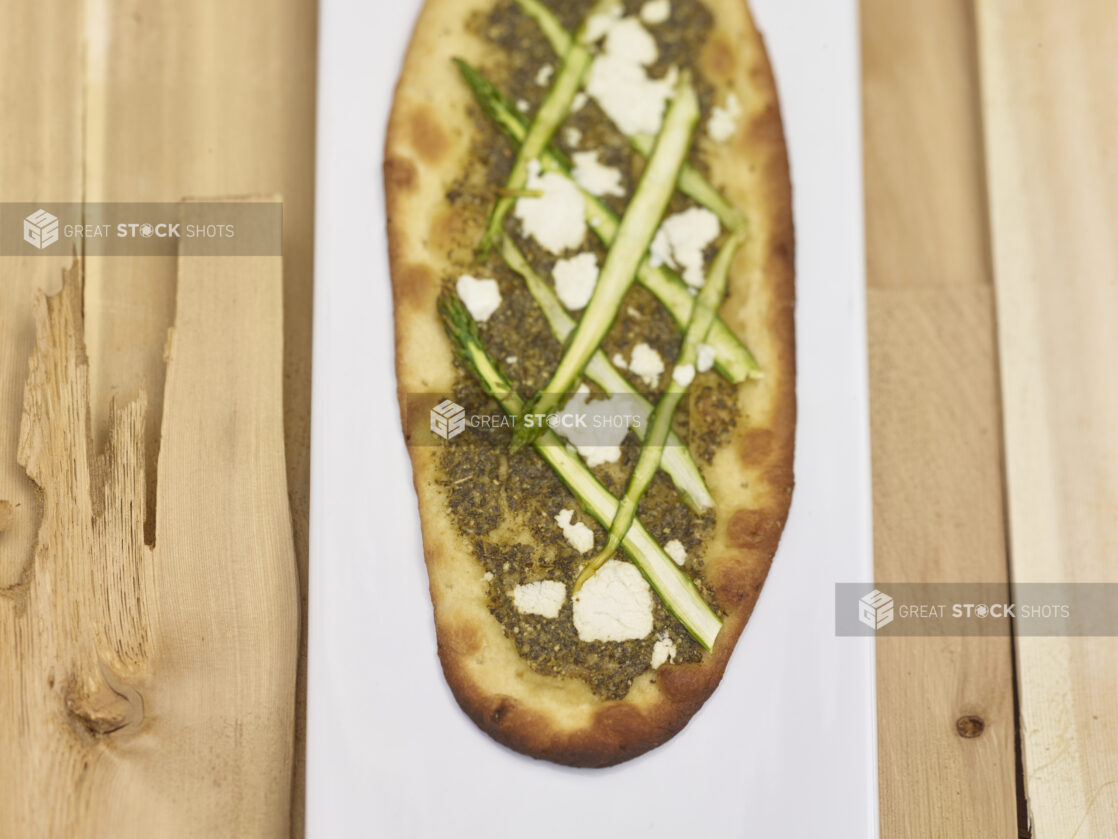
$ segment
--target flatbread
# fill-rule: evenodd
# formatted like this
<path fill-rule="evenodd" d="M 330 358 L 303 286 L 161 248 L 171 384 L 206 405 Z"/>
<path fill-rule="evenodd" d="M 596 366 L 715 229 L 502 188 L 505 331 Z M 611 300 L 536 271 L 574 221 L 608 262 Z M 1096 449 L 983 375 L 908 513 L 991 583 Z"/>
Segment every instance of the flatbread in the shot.
<path fill-rule="evenodd" d="M 601 699 L 583 679 L 541 673 L 530 667 L 489 609 L 489 587 L 471 541 L 453 522 L 437 446 L 410 446 L 441 663 L 448 683 L 465 713 L 495 740 L 526 754 L 573 766 L 600 767 L 631 759 L 677 734 L 715 689 L 759 594 L 783 529 L 793 488 L 794 390 L 794 244 L 789 171 L 775 84 L 763 43 L 743 0 L 701 0 L 715 20 L 696 67 L 717 102 L 732 90 L 744 108 L 737 133 L 727 142 L 697 141 L 711 181 L 748 217 L 749 239 L 735 261 L 721 318 L 748 344 L 765 374 L 736 387 L 739 419 L 728 439 L 702 468 L 717 508 L 712 537 L 703 546 L 702 580 L 725 621 L 713 650 L 697 663 L 665 665 L 637 676 L 623 699 Z M 395 308 L 398 391 L 406 430 L 408 394 L 452 392 L 461 374 L 437 311 L 437 300 L 446 283 L 473 268 L 473 250 L 482 233 L 486 207 L 472 213 L 451 205 L 448 194 L 467 167 L 477 164 L 478 112 L 450 57 L 459 56 L 482 68 L 500 61 L 492 45 L 471 32 L 470 21 L 498 6 L 515 11 L 510 0 L 428 0 L 419 18 L 403 67 L 388 128 L 384 165 L 391 276 Z M 539 62 L 558 63 L 544 46 Z M 517 457 L 537 457 L 528 449 Z"/>

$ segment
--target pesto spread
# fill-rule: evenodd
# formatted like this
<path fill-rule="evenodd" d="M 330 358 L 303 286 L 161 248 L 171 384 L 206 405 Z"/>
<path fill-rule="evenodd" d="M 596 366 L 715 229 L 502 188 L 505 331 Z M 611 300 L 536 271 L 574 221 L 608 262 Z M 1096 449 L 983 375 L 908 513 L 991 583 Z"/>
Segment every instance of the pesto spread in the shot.
<path fill-rule="evenodd" d="M 563 583 L 569 591 L 589 555 L 575 549 L 555 521 L 556 514 L 568 509 L 594 532 L 593 552 L 603 548 L 606 535 L 547 464 L 529 447 L 510 454 L 511 428 L 472 428 L 441 448 L 440 470 L 455 526 L 484 569 L 490 610 L 523 658 L 539 673 L 581 678 L 603 699 L 624 698 L 634 679 L 649 668 L 655 644 L 674 643 L 674 664 L 699 661 L 704 650 L 657 599 L 653 598 L 652 631 L 638 641 L 580 641 L 568 595 L 555 619 L 519 611 L 511 597 L 516 586 L 545 579 Z M 483 271 L 500 285 L 501 306 L 478 328 L 484 344 L 519 393 L 529 395 L 546 386 L 563 350 L 522 279 L 494 254 L 477 267 L 472 254 L 495 196 L 509 174 L 517 151 L 479 110 L 474 109 L 474 149 L 469 163 L 445 195 L 458 221 L 447 243 L 451 263 L 464 270 Z M 500 0 L 491 12 L 473 15 L 469 31 L 493 45 L 493 62 L 482 70 L 512 100 L 524 103 L 534 112 L 547 91 L 538 81 L 541 66 L 560 64 L 536 23 L 511 0 Z M 660 546 L 677 539 L 686 551 L 685 569 L 708 604 L 714 602 L 703 581 L 703 546 L 713 533 L 716 511 L 697 513 L 686 507 L 671 480 L 660 470 L 639 504 L 637 515 Z M 620 171 L 626 198 L 605 195 L 601 200 L 620 216 L 638 181 L 644 163 L 592 98 L 570 114 L 553 142 L 566 154 L 594 149 L 601 163 Z M 708 464 L 739 422 L 734 386 L 711 370 L 699 374 L 675 421 L 675 431 L 699 459 Z M 600 346 L 608 358 L 629 358 L 637 344 L 648 344 L 670 368 L 682 344 L 680 330 L 673 318 L 648 290 L 634 283 L 626 293 L 618 316 Z M 648 72 L 658 78 L 671 67 L 691 68 L 705 121 L 713 105 L 712 89 L 693 64 L 711 28 L 711 16 L 698 0 L 672 0 L 672 24 L 654 28 L 659 56 Z M 615 497 L 621 497 L 641 447 L 631 430 L 622 445 L 620 460 L 595 466 L 592 472 Z M 460 370 L 453 398 L 469 415 L 500 413 L 464 365 Z M 549 277 L 558 257 L 539 246 L 510 218 L 504 228 L 541 276 Z M 572 33 L 593 3 L 589 0 L 550 0 L 548 6 Z M 580 249 L 605 261 L 606 249 L 589 234 Z M 630 374 L 630 382 L 655 405 L 660 395 Z M 667 214 L 683 211 L 693 203 L 676 192 Z M 625 14 L 637 16 L 644 0 L 625 0 Z M 688 162 L 701 172 L 707 171 L 700 154 L 693 149 Z M 453 289 L 456 275 L 443 278 L 448 290 Z"/>

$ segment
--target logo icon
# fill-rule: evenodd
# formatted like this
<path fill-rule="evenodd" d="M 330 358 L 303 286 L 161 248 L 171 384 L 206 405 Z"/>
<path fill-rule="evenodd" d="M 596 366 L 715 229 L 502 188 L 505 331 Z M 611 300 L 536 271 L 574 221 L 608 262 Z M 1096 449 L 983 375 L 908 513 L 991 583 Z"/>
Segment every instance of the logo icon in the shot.
<path fill-rule="evenodd" d="M 57 217 L 42 209 L 40 209 L 25 218 L 23 228 L 23 237 L 24 241 L 39 249 L 43 249 L 56 242 L 59 237 L 58 229 L 59 225 Z"/>
<path fill-rule="evenodd" d="M 858 605 L 858 613 L 859 621 L 872 629 L 877 630 L 892 622 L 894 615 L 894 599 L 879 590 L 875 589 L 860 599 Z"/>
<path fill-rule="evenodd" d="M 465 409 L 447 398 L 433 408 L 430 413 L 430 425 L 431 431 L 444 440 L 450 440 L 464 431 L 466 423 Z"/>

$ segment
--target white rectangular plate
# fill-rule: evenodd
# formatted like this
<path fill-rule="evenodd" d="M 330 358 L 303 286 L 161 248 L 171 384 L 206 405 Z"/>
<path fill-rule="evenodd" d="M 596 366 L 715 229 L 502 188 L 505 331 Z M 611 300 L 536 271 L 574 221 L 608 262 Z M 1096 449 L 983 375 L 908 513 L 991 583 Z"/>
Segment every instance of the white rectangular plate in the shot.
<path fill-rule="evenodd" d="M 834 636 L 833 583 L 872 579 L 865 330 L 857 0 L 752 0 L 756 18 L 768 42 L 780 91 L 794 181 L 797 248 L 798 427 L 792 512 L 767 584 L 717 692 L 679 736 L 644 757 L 609 770 L 571 770 L 518 756 L 485 737 L 457 708 L 439 668 L 408 457 L 402 442 L 393 368 L 393 328 L 380 171 L 387 113 L 419 1 L 322 0 L 320 32 L 310 605 L 307 833 L 311 839 L 346 837 L 573 837 L 876 836 L 877 828 L 872 643 Z"/>

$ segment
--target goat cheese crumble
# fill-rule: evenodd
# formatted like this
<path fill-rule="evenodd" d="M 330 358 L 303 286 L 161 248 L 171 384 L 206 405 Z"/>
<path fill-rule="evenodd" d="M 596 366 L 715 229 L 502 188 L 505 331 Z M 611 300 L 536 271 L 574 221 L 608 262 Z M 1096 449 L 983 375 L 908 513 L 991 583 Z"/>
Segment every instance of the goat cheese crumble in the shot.
<path fill-rule="evenodd" d="M 577 183 L 587 191 L 596 196 L 611 196 L 624 197 L 624 190 L 622 186 L 622 174 L 618 169 L 604 165 L 598 159 L 598 151 L 586 151 L 573 154 L 574 164 L 573 175 Z"/>
<path fill-rule="evenodd" d="M 653 388 L 658 384 L 659 380 L 665 369 L 663 359 L 656 350 L 646 343 L 640 342 L 633 349 L 628 367 L 630 371 L 639 377 L 648 387 Z"/>
<path fill-rule="evenodd" d="M 738 121 L 742 113 L 741 105 L 736 95 L 731 91 L 727 96 L 723 106 L 715 106 L 712 110 L 707 126 L 708 134 L 717 142 L 724 142 L 730 139 L 736 131 Z"/>
<path fill-rule="evenodd" d="M 697 355 L 696 368 L 698 372 L 706 372 L 712 368 L 716 357 L 716 351 L 712 346 L 701 343 L 697 349 Z"/>
<path fill-rule="evenodd" d="M 584 308 L 592 297 L 599 274 L 597 256 L 591 252 L 585 252 L 570 258 L 557 261 L 553 270 L 556 293 L 564 306 L 572 311 Z"/>
<path fill-rule="evenodd" d="M 532 614 L 552 619 L 557 618 L 566 598 L 566 588 L 563 583 L 549 580 L 545 580 L 520 585 L 515 588 L 512 596 L 513 602 L 518 611 L 524 614 Z"/>
<path fill-rule="evenodd" d="M 672 379 L 680 386 L 686 388 L 691 384 L 695 376 L 695 367 L 689 364 L 676 366 L 673 370 Z"/>
<path fill-rule="evenodd" d="M 653 626 L 652 593 L 648 583 L 635 566 L 628 562 L 610 559 L 588 580 L 573 600 L 574 624 L 581 641 L 625 641 L 647 637 Z"/>
<path fill-rule="evenodd" d="M 587 40 L 592 43 L 605 37 L 603 51 L 593 63 L 587 76 L 586 90 L 625 135 L 643 133 L 658 134 L 667 102 L 672 97 L 678 74 L 674 67 L 663 79 L 650 79 L 646 69 L 658 59 L 658 48 L 655 40 L 636 17 L 618 18 L 619 7 L 613 7 L 616 12 L 593 16 L 588 27 Z"/>
<path fill-rule="evenodd" d="M 664 664 L 674 660 L 677 653 L 677 648 L 674 642 L 666 633 L 661 633 L 657 638 L 652 651 L 650 663 L 651 668 L 655 670 Z"/>
<path fill-rule="evenodd" d="M 578 247 L 585 238 L 586 232 L 584 197 L 569 179 L 555 173 L 542 173 L 539 162 L 533 160 L 529 165 L 529 173 L 526 190 L 541 192 L 543 197 L 522 197 L 517 200 L 514 211 L 525 233 L 535 239 L 542 247 L 555 254 Z"/>
<path fill-rule="evenodd" d="M 667 218 L 661 225 L 652 242 L 650 263 L 654 267 L 666 264 L 681 272 L 684 280 L 693 288 L 701 288 L 705 281 L 703 252 L 718 237 L 721 228 L 718 218 L 707 208 L 693 207 Z"/>
<path fill-rule="evenodd" d="M 663 23 L 669 19 L 671 10 L 670 4 L 670 0 L 649 0 L 642 7 L 640 13 L 641 20 L 646 23 L 652 25 Z"/>
<path fill-rule="evenodd" d="M 677 565 L 681 566 L 685 563 L 687 556 L 686 550 L 679 539 L 672 539 L 663 546 L 665 551 L 673 560 Z"/>
<path fill-rule="evenodd" d="M 461 275 L 457 281 L 456 288 L 458 295 L 472 316 L 476 321 L 484 323 L 500 306 L 502 299 L 497 282 L 492 279 L 479 279 L 469 275 Z"/>
<path fill-rule="evenodd" d="M 589 388 L 583 382 L 571 396 L 561 411 L 556 414 L 554 430 L 573 445 L 586 464 L 592 468 L 607 463 L 614 463 L 621 459 L 621 445 L 631 425 L 647 423 L 646 413 L 637 395 L 620 393 L 591 401 Z"/>
<path fill-rule="evenodd" d="M 570 509 L 565 509 L 555 516 L 555 520 L 568 542 L 581 554 L 585 554 L 593 548 L 594 540 L 593 532 L 582 522 L 572 522 L 574 511 Z"/>

